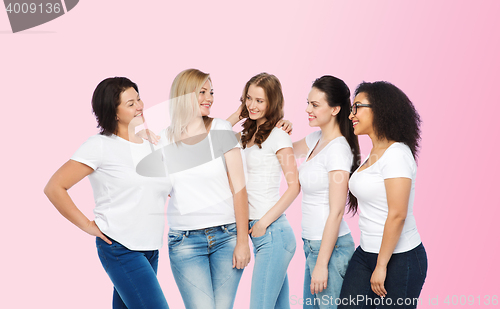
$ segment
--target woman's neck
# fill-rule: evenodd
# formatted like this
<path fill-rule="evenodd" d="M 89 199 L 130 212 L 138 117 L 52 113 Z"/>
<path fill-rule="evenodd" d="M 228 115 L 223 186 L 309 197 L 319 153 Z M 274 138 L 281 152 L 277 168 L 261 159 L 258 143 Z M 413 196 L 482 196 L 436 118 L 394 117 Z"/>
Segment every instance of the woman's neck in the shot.
<path fill-rule="evenodd" d="M 185 133 L 186 137 L 190 137 L 207 133 L 207 131 L 203 120 L 201 117 L 197 118 L 192 121 L 187 125 Z"/>
<path fill-rule="evenodd" d="M 338 123 L 332 119 L 332 121 L 320 127 L 322 135 L 321 139 L 324 141 L 330 141 L 338 137 L 342 136 Z"/>
<path fill-rule="evenodd" d="M 125 140 L 135 143 L 142 143 L 142 139 L 136 135 L 135 131 L 135 127 L 132 127 L 127 125 L 126 127 L 123 125 L 119 124 L 116 132 L 115 135 Z"/>
<path fill-rule="evenodd" d="M 396 141 L 389 140 L 386 138 L 385 137 L 383 138 L 378 137 L 377 135 L 373 133 L 374 134 L 369 134 L 369 136 L 372 141 L 372 151 L 377 150 L 386 149 Z"/>

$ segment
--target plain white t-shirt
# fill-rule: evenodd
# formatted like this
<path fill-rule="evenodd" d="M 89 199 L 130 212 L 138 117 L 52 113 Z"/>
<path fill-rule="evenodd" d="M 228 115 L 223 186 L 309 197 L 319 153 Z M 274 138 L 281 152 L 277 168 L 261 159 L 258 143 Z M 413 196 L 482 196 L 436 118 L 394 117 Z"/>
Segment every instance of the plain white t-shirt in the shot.
<path fill-rule="evenodd" d="M 288 147 L 293 147 L 290 137 L 286 132 L 278 128 L 273 128 L 266 140 L 261 144 L 262 148 L 259 148 L 257 144 L 244 149 L 247 173 L 247 189 L 249 208 L 249 218 L 252 220 L 261 219 L 276 203 L 280 198 L 279 191 L 281 179 L 281 165 L 276 155 L 279 150 Z"/>
<path fill-rule="evenodd" d="M 329 193 L 329 182 L 328 173 L 331 171 L 342 170 L 350 173 L 353 160 L 353 155 L 350 147 L 345 137 L 341 136 L 330 141 L 322 150 L 309 160 L 303 162 L 299 168 L 299 179 L 302 190 L 302 238 L 309 240 L 321 240 L 323 235 L 323 231 L 330 212 Z M 308 158 L 322 136 L 321 131 L 317 131 L 306 136 L 305 140 L 309 150 L 306 158 Z M 350 230 L 343 218 L 340 224 L 338 237 L 348 234 Z"/>
<path fill-rule="evenodd" d="M 349 186 L 351 191 L 356 197 L 358 201 L 359 212 L 359 227 L 361 232 L 360 245 L 364 251 L 372 253 L 379 253 L 382 241 L 384 228 L 388 213 L 388 207 L 387 198 L 384 180 L 391 178 L 412 178 L 411 191 L 408 203 L 408 210 L 401 235 L 393 253 L 399 253 L 408 251 L 418 246 L 421 242 L 420 236 L 417 229 L 415 218 L 413 214 L 413 208 L 415 189 L 415 184 L 417 169 L 416 163 L 409 147 L 403 143 L 396 142 L 386 149 L 383 155 L 373 164 L 360 172 L 356 171 L 350 178 Z"/>
<path fill-rule="evenodd" d="M 162 247 L 165 221 L 164 214 L 164 209 L 167 197 L 171 190 L 171 183 L 168 177 L 145 177 L 137 174 L 135 166 L 142 158 L 151 153 L 154 149 L 153 145 L 146 141 L 141 144 L 132 143 L 117 136 L 93 135 L 74 153 L 71 159 L 91 167 L 94 171 L 88 177 L 93 189 L 95 204 L 94 212 L 96 224 L 102 232 L 131 250 L 156 250 Z"/>
<path fill-rule="evenodd" d="M 231 126 L 229 122 L 214 117 L 210 130 L 205 139 L 194 145 L 189 145 L 181 142 L 171 144 L 164 148 L 164 155 L 166 159 L 168 170 L 172 181 L 173 187 L 167 210 L 167 215 L 170 228 L 176 230 L 193 230 L 229 224 L 235 222 L 234 206 L 225 164 L 224 154 L 239 145 Z M 163 139 L 167 140 L 164 130 L 161 135 Z"/>

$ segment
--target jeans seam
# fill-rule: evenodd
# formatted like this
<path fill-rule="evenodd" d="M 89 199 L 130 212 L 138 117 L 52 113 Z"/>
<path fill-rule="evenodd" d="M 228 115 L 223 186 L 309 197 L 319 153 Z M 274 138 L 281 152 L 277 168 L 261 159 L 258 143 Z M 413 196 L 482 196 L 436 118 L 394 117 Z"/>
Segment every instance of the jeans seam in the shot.
<path fill-rule="evenodd" d="M 288 250 L 285 245 L 286 241 L 285 242 L 285 238 L 283 234 L 288 232 L 281 228 L 277 229 L 279 230 L 282 243 L 282 246 L 284 250 L 293 255 L 295 255 L 294 254 L 296 250 L 296 242 L 295 240 L 295 245 L 293 249 L 293 251 Z M 295 238 L 295 234 L 294 236 L 293 231 L 290 232 L 293 234 L 294 240 Z"/>
<path fill-rule="evenodd" d="M 418 254 L 416 250 L 414 251 L 417 262 L 420 272 L 421 275 L 424 276 L 424 273 L 421 266 L 421 262 L 418 256 Z"/>
<path fill-rule="evenodd" d="M 178 267 L 175 266 L 177 265 L 170 263 L 172 267 L 176 269 L 176 270 L 179 274 L 183 280 L 189 284 L 194 287 L 202 293 L 206 295 L 211 299 L 214 301 L 215 301 L 215 299 L 211 297 L 211 296 L 194 284 L 184 276 Z"/>
<path fill-rule="evenodd" d="M 105 268 L 106 272 L 108 267 L 109 267 L 109 263 L 104 253 L 99 253 L 103 251 L 101 245 L 97 245 L 98 249 L 98 256 L 103 258 L 106 264 L 104 268 Z"/>
<path fill-rule="evenodd" d="M 271 265 L 271 263 L 267 263 L 267 267 L 265 272 L 266 276 L 264 276 L 264 279 L 262 283 L 263 286 L 266 286 L 266 283 L 268 279 L 268 275 L 270 272 L 269 268 Z M 271 256 L 274 256 L 275 246 L 272 244 L 271 247 Z M 271 234 L 271 242 L 272 243 L 273 243 L 273 239 L 275 239 L 275 237 L 272 237 L 273 236 L 271 232 L 268 233 Z M 255 257 L 255 259 L 258 252 L 256 249 L 254 252 Z M 267 233 L 267 228 L 266 230 L 266 234 L 262 236 L 265 236 Z"/>
<path fill-rule="evenodd" d="M 133 286 L 137 296 L 141 303 L 142 308 L 146 308 L 145 304 L 143 299 L 138 291 L 136 284 L 134 282 L 131 277 L 130 277 L 128 272 L 126 272 L 121 261 L 116 257 L 115 257 L 120 266 L 130 282 L 131 282 L 132 286 Z M 116 249 L 112 248 L 110 249 L 113 251 Z"/>

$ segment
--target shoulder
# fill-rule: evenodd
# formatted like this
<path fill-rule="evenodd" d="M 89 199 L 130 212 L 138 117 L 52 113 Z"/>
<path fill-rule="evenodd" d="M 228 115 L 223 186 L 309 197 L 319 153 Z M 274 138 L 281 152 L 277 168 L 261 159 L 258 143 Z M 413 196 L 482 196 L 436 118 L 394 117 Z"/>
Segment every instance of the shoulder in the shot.
<path fill-rule="evenodd" d="M 230 122 L 222 119 L 217 118 L 213 118 L 212 124 L 210 130 L 231 130 L 232 132 L 232 127 Z"/>
<path fill-rule="evenodd" d="M 287 147 L 292 147 L 292 143 L 289 134 L 284 131 L 280 128 L 279 128 L 274 127 L 271 131 L 271 132 L 264 143 L 268 142 L 270 144 L 274 144 L 281 145 L 278 147 L 282 148 Z"/>
<path fill-rule="evenodd" d="M 393 144 L 387 149 L 382 157 L 383 158 L 387 161 L 390 160 L 394 160 L 399 158 L 403 158 L 407 160 L 415 162 L 413 155 L 410 148 L 405 144 L 400 142 L 396 142 Z"/>
<path fill-rule="evenodd" d="M 271 131 L 271 132 L 268 138 L 270 138 L 282 140 L 291 140 L 291 139 L 288 133 L 287 133 L 283 130 L 280 128 L 274 127 Z"/>
<path fill-rule="evenodd" d="M 83 144 L 83 145 L 95 147 L 99 147 L 104 143 L 109 142 L 112 138 L 113 137 L 109 136 L 98 134 L 97 134 L 90 136 Z"/>
<path fill-rule="evenodd" d="M 314 147 L 318 140 L 320 139 L 321 135 L 321 130 L 310 133 L 305 138 L 305 140 L 307 145 L 310 149 Z"/>
<path fill-rule="evenodd" d="M 333 140 L 329 148 L 334 151 L 338 152 L 342 152 L 351 154 L 351 149 L 349 144 L 345 138 L 344 135 Z"/>
<path fill-rule="evenodd" d="M 391 178 L 404 177 L 413 179 L 416 173 L 417 169 L 416 163 L 414 158 L 409 147 L 403 143 L 396 142 L 389 147 L 382 156 L 379 161 L 381 161 L 381 169 L 382 175 L 384 179 Z"/>

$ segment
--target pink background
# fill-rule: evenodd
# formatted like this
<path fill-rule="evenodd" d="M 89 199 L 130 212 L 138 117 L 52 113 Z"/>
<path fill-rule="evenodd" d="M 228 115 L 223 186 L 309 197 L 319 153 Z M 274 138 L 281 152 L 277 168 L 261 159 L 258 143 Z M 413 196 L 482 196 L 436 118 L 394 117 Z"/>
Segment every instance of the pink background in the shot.
<path fill-rule="evenodd" d="M 423 120 L 422 149 L 420 156 L 415 211 L 417 222 L 429 259 L 429 270 L 422 294 L 422 308 L 430 307 L 429 298 L 437 298 L 442 307 L 446 296 L 475 296 L 475 307 L 483 306 L 487 295 L 499 295 L 498 230 L 499 203 L 493 193 L 498 190 L 498 165 L 493 155 L 498 148 L 497 125 L 500 112 L 498 95 L 500 42 L 498 18 L 500 1 L 258 1 L 248 2 L 226 1 L 171 1 L 167 4 L 150 1 L 82 1 L 69 13 L 44 25 L 12 35 L 5 10 L 0 9 L 0 32 L 2 124 L 6 130 L 1 155 L 4 166 L 2 173 L 3 220 L 1 225 L 1 277 L 0 308 L 111 308 L 112 286 L 98 259 L 93 238 L 73 226 L 58 213 L 43 194 L 43 188 L 54 171 L 67 160 L 83 141 L 97 132 L 90 105 L 91 93 L 99 81 L 110 76 L 127 76 L 138 84 L 147 107 L 166 101 L 172 79 L 181 70 L 192 67 L 211 73 L 216 97 L 211 116 L 224 118 L 236 108 L 244 83 L 254 74 L 265 71 L 275 74 L 282 81 L 286 101 L 285 116 L 294 123 L 293 141 L 311 132 L 304 110 L 307 94 L 313 79 L 328 73 L 344 79 L 353 91 L 360 81 L 388 80 L 404 90 L 413 101 Z M 300 195 L 287 212 L 297 237 L 297 251 L 289 268 L 292 296 L 302 297 L 304 259 L 300 234 Z M 169 265 L 167 245 L 161 251 L 159 279 L 171 308 L 183 308 Z M 69 191 L 82 212 L 92 218 L 93 199 L 89 182 L 84 180 Z M 250 290 L 251 266 L 245 272 L 239 287 L 235 308 L 247 308 Z M 347 219 L 355 240 L 359 244 L 359 228 L 356 217 Z M 363 156 L 369 153 L 372 144 L 362 136 L 361 147 Z"/>

